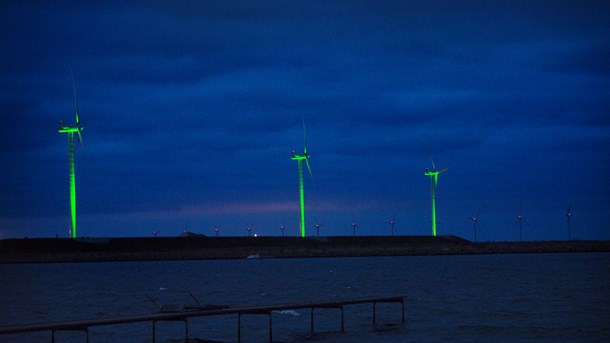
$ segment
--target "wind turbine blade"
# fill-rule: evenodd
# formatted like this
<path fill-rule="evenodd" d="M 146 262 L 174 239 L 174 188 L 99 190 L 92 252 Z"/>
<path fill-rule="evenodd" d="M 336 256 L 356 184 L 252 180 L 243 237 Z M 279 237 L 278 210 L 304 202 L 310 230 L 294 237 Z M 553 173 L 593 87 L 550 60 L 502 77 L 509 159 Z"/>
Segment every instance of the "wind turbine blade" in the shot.
<path fill-rule="evenodd" d="M 480 206 L 477 212 L 476 217 L 477 219 L 479 217 L 480 209 L 481 209 Z"/>
<path fill-rule="evenodd" d="M 79 120 L 79 113 L 78 106 L 77 93 L 76 89 L 75 82 L 72 70 L 70 69 L 71 76 L 73 85 L 73 89 L 75 100 L 75 108 L 76 124 L 78 125 L 80 121 Z M 80 136 L 80 133 L 79 134 Z"/>
<path fill-rule="evenodd" d="M 306 130 L 304 121 L 304 117 L 302 116 L 303 135 L 304 137 L 304 154 L 307 154 L 307 146 L 306 141 L 307 137 L 306 134 Z"/>
<path fill-rule="evenodd" d="M 82 146 L 83 142 L 82 137 L 80 130 L 77 131 L 78 135 L 79 142 Z"/>
<path fill-rule="evenodd" d="M 448 170 L 450 168 L 446 168 L 442 169 L 442 170 L 438 172 L 439 174 L 444 172 Z"/>
<path fill-rule="evenodd" d="M 433 169 L 434 172 L 436 169 L 434 162 L 430 153 L 425 143 L 422 140 L 422 143 L 431 162 Z"/>
<path fill-rule="evenodd" d="M 566 215 L 570 215 L 571 211 L 570 213 L 571 209 L 571 205 L 570 205 L 567 211 Z"/>
<path fill-rule="evenodd" d="M 305 158 L 306 165 L 308 170 L 311 177 L 313 178 L 313 174 L 309 163 L 308 160 L 308 158 Z"/>

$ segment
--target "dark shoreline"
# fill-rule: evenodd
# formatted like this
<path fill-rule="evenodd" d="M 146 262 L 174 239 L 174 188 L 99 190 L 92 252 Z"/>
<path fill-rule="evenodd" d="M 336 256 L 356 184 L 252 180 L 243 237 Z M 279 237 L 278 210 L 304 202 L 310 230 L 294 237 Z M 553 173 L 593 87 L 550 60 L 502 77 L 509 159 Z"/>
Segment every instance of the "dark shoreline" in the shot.
<path fill-rule="evenodd" d="M 521 242 L 491 242 L 475 243 L 453 236 L 369 236 L 353 237 L 341 236 L 312 238 L 288 237 L 198 237 L 144 238 L 99 238 L 55 239 L 42 238 L 8 239 L 0 240 L 0 263 L 42 263 L 180 260 L 217 259 L 239 259 L 254 255 L 261 258 L 357 257 L 364 256 L 459 255 L 488 254 L 548 253 L 589 252 L 610 252 L 610 240 L 543 241 Z"/>

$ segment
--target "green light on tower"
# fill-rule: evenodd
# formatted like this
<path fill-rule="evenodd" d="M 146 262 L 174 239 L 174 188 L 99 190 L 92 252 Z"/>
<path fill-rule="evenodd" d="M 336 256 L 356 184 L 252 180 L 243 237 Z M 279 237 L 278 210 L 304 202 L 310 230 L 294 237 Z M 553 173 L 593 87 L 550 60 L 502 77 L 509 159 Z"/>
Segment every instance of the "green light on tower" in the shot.
<path fill-rule="evenodd" d="M 70 227 L 70 231 L 69 233 L 71 238 L 76 238 L 76 200 L 75 177 L 74 148 L 74 133 L 78 133 L 79 140 L 82 144 L 82 138 L 81 131 L 84 129 L 79 120 L 77 94 L 74 79 L 72 74 L 72 79 L 75 101 L 75 109 L 76 123 L 74 126 L 66 125 L 61 120 L 59 124 L 58 132 L 68 134 L 68 153 L 69 175 L 69 186 L 70 208 L 71 218 Z"/>
<path fill-rule="evenodd" d="M 426 167 L 425 175 L 430 177 L 431 183 L 431 213 L 432 231 L 432 235 L 437 237 L 436 222 L 436 208 L 435 197 L 436 189 L 438 182 L 438 175 L 444 172 L 448 169 L 446 168 L 440 171 L 436 171 L 434 163 L 431 157 L 430 157 L 432 164 L 432 170 Z"/>
<path fill-rule="evenodd" d="M 308 161 L 309 155 L 307 152 L 306 143 L 306 134 L 304 120 L 302 117 L 304 137 L 304 150 L 303 155 L 297 154 L 293 149 L 291 159 L 298 162 L 299 188 L 300 210 L 300 225 L 301 237 L 305 237 L 306 234 L 305 229 L 305 217 L 304 196 L 303 177 L 303 173 L 302 169 L 303 161 L 305 161 L 306 165 L 311 176 L 312 174 L 311 169 Z"/>

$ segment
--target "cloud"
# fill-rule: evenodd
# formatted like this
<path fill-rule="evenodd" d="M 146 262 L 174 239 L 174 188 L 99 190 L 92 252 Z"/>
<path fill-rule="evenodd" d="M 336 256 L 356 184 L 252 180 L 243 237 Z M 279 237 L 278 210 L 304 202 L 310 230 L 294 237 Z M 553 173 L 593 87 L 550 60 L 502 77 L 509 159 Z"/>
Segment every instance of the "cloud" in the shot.
<path fill-rule="evenodd" d="M 314 178 L 305 180 L 307 205 L 313 216 L 325 217 L 329 234 L 359 213 L 364 226 L 386 216 L 396 208 L 414 230 L 428 227 L 429 181 L 421 174 L 429 162 L 424 143 L 438 164 L 451 168 L 443 179 L 439 218 L 458 227 L 464 212 L 472 212 L 484 200 L 497 209 L 522 200 L 531 190 L 533 202 L 557 204 L 587 197 L 601 199 L 606 189 L 597 183 L 610 163 L 608 152 L 608 71 L 603 63 L 608 39 L 607 3 L 588 1 L 576 4 L 493 2 L 414 2 L 344 1 L 287 3 L 239 1 L 174 2 L 111 1 L 103 3 L 9 3 L 0 14 L 3 50 L 0 54 L 0 107 L 6 123 L 0 128 L 3 172 L 0 181 L 7 191 L 0 195 L 3 219 L 20 229 L 53 222 L 59 213 L 67 213 L 67 153 L 65 136 L 55 132 L 58 120 L 71 120 L 74 114 L 70 66 L 76 79 L 85 145 L 76 152 L 79 210 L 92 233 L 104 224 L 121 234 L 150 233 L 151 218 L 178 228 L 199 215 L 204 222 L 227 221 L 240 228 L 246 222 L 275 227 L 281 216 L 296 223 L 298 214 L 296 163 L 290 160 L 290 150 L 303 148 L 301 116 L 305 119 Z M 553 236 L 551 223 L 539 230 Z M 596 227 L 605 227 L 608 217 L 595 222 Z M 590 203 L 586 210 L 593 212 L 598 205 Z M 543 177 L 536 173 L 542 168 L 548 171 Z"/>

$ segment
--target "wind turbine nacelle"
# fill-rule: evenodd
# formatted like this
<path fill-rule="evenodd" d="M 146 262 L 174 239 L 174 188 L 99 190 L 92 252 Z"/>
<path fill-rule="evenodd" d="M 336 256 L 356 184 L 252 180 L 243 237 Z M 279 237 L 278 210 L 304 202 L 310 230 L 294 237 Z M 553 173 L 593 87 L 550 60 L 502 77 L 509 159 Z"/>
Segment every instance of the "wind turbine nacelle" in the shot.
<path fill-rule="evenodd" d="M 82 126 L 70 126 L 60 125 L 59 129 L 58 127 L 58 132 L 63 133 L 78 132 L 82 130 L 83 129 Z"/>

